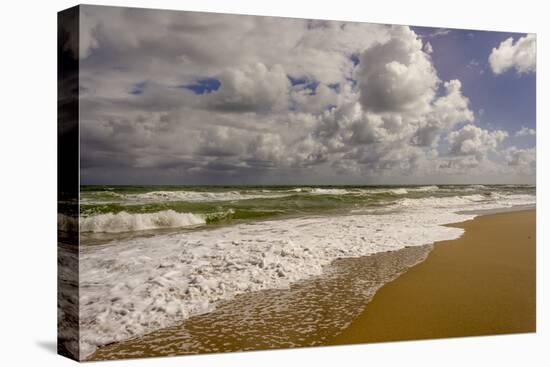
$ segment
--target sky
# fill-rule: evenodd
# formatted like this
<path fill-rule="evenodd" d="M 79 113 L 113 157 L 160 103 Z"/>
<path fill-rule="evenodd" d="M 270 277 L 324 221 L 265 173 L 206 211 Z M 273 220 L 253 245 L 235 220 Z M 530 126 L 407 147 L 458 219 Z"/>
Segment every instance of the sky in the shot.
<path fill-rule="evenodd" d="M 535 183 L 535 145 L 536 35 L 333 21 L 91 6 L 80 6 L 80 41 L 68 40 L 64 46 L 80 58 L 80 150 L 81 184 L 154 184 L 233 185 L 305 184 L 322 185 L 353 184 L 390 184 Z"/>

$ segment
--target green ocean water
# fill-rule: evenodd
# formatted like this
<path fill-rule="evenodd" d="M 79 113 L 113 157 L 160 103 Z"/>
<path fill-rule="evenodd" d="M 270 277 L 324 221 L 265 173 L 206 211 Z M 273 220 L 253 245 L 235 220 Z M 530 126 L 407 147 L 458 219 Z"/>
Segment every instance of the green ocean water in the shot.
<path fill-rule="evenodd" d="M 190 213 L 204 217 L 206 224 L 228 223 L 236 221 L 249 221 L 259 219 L 317 214 L 327 214 L 359 209 L 371 209 L 387 207 L 402 199 L 443 198 L 470 195 L 480 195 L 490 200 L 497 195 L 535 195 L 535 186 L 525 185 L 425 185 L 423 186 L 81 186 L 80 199 L 80 213 L 82 217 L 90 217 L 99 215 L 124 213 L 133 214 L 148 214 L 171 210 L 177 213 Z"/>

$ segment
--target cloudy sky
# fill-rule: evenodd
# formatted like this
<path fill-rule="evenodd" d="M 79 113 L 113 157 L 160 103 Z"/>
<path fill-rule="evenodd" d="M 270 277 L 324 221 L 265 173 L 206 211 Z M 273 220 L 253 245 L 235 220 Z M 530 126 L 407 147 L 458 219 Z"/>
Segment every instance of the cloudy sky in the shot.
<path fill-rule="evenodd" d="M 535 119 L 535 35 L 525 34 L 398 26 L 359 23 L 88 6 L 80 6 L 81 184 L 362 184 L 445 183 L 535 183 Z"/>

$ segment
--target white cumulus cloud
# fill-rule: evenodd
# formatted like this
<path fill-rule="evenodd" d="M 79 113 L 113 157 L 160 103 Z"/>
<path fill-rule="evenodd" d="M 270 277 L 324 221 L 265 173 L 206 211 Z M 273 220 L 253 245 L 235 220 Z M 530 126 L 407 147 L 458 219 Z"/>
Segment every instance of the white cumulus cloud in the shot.
<path fill-rule="evenodd" d="M 515 134 L 516 137 L 531 136 L 532 136 L 536 135 L 536 131 L 534 129 L 523 126 L 522 126 L 520 130 L 518 130 Z"/>
<path fill-rule="evenodd" d="M 367 110 L 375 112 L 396 112 L 403 111 L 420 113 L 428 110 L 430 102 L 434 97 L 439 81 L 436 71 L 428 55 L 422 48 L 422 42 L 412 30 L 407 27 L 393 27 L 391 34 L 391 38 L 388 42 L 371 47 L 363 53 L 358 74 L 361 104 Z"/>
<path fill-rule="evenodd" d="M 81 133 L 81 165 L 83 182 L 149 180 L 158 182 L 219 183 L 243 182 L 284 183 L 292 182 L 341 183 L 400 178 L 404 181 L 428 175 L 443 179 L 448 174 L 483 174 L 504 169 L 522 171 L 524 164 L 531 165 L 529 152 L 498 149 L 507 135 L 504 131 L 483 129 L 474 125 L 475 117 L 460 80 L 442 80 L 430 55 L 432 47 L 409 27 L 312 20 L 88 6 L 83 6 L 81 26 L 80 93 Z M 525 41 L 509 42 L 512 48 L 523 48 Z M 530 135 L 532 131 L 521 129 L 517 136 Z"/>
<path fill-rule="evenodd" d="M 520 74 L 527 73 L 533 73 L 536 69 L 536 37 L 533 33 L 527 35 L 516 40 L 516 41 L 511 37 L 500 43 L 499 47 L 493 48 L 488 60 L 491 68 L 494 74 L 501 74 L 511 69 L 515 69 L 516 73 Z"/>
<path fill-rule="evenodd" d="M 534 174 L 536 167 L 536 152 L 535 148 L 519 149 L 515 147 L 510 147 L 504 152 L 505 158 L 507 165 L 513 168 L 515 173 L 530 174 Z"/>
<path fill-rule="evenodd" d="M 459 130 L 451 132 L 448 136 L 448 140 L 450 144 L 450 151 L 455 155 L 475 156 L 479 160 L 484 159 L 489 152 L 494 151 L 497 147 L 508 135 L 507 131 L 497 130 L 491 131 L 483 129 L 472 124 L 467 124 Z"/>

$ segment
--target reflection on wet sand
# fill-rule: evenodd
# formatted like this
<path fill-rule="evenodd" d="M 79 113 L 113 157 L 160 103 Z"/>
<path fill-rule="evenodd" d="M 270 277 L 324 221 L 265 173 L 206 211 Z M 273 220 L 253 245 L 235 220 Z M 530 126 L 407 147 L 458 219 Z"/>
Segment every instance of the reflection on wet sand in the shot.
<path fill-rule="evenodd" d="M 175 326 L 159 330 L 141 337 L 100 347 L 88 360 L 97 360 L 159 356 L 299 347 L 321 345 L 344 329 L 355 317 L 361 313 L 367 303 L 381 286 L 397 277 L 412 266 L 424 260 L 432 249 L 431 245 L 406 248 L 392 252 L 378 253 L 367 257 L 338 259 L 327 268 L 323 275 L 293 284 L 287 289 L 266 290 L 240 295 L 230 301 L 219 304 L 213 312 L 193 317 Z"/>

